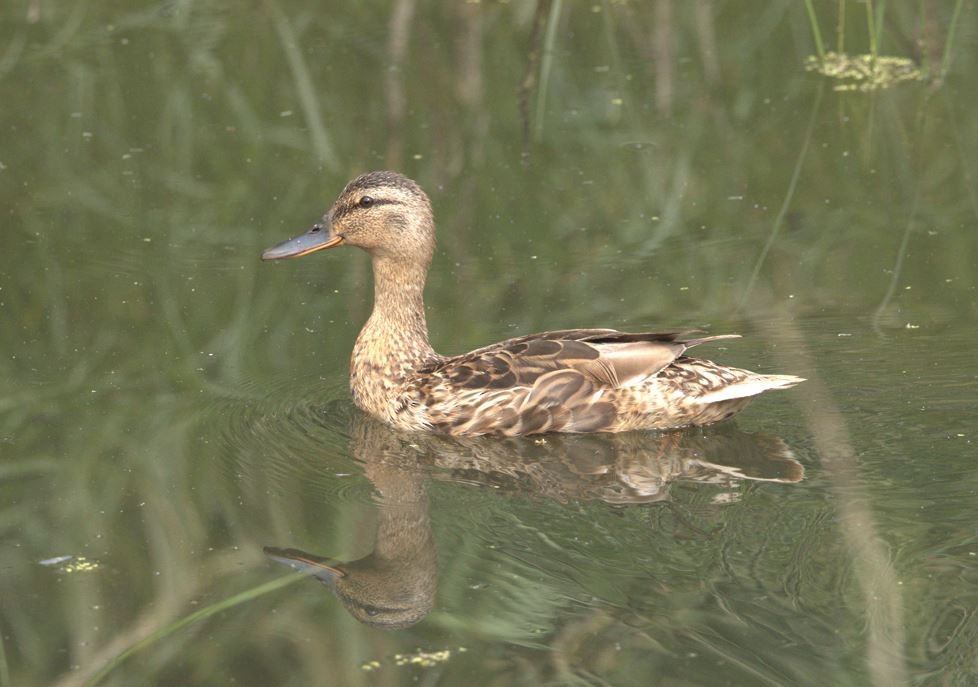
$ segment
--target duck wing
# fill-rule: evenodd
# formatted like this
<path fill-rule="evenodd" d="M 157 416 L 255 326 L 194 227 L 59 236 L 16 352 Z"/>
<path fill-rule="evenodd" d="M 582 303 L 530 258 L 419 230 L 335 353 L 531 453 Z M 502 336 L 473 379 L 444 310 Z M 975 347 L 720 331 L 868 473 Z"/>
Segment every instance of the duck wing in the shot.
<path fill-rule="evenodd" d="M 423 375 L 436 375 L 464 389 L 499 389 L 534 384 L 541 375 L 558 370 L 573 370 L 602 385 L 616 387 L 638 378 L 647 378 L 670 364 L 691 347 L 709 341 L 739 337 L 739 335 L 724 335 L 694 338 L 684 338 L 690 331 L 635 333 L 622 332 L 611 329 L 570 329 L 538 333 L 509 339 L 458 356 L 442 359 L 419 371 Z"/>
<path fill-rule="evenodd" d="M 601 392 L 648 378 L 668 366 L 693 345 L 734 335 L 693 339 L 682 338 L 690 332 L 629 333 L 608 329 L 575 329 L 547 332 L 514 338 L 455 357 L 441 360 L 420 371 L 421 375 L 436 381 L 428 387 L 431 394 L 442 399 L 440 412 L 433 413 L 431 419 L 437 429 L 455 434 L 501 433 L 514 435 L 551 431 L 593 432 L 611 425 L 617 415 L 615 406 L 602 398 Z"/>

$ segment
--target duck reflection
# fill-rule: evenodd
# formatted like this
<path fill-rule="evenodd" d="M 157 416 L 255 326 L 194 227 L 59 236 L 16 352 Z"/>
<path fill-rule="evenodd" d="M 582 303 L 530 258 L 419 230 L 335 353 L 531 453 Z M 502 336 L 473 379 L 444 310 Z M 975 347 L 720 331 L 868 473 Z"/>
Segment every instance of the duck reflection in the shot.
<path fill-rule="evenodd" d="M 730 485 L 742 480 L 794 483 L 803 479 L 804 469 L 781 438 L 744 432 L 732 426 L 658 433 L 639 432 L 618 434 L 550 435 L 534 438 L 489 439 L 482 437 L 461 438 L 400 432 L 360 412 L 351 418 L 350 451 L 378 492 L 378 520 L 374 550 L 367 556 L 345 563 L 291 548 L 265 547 L 266 554 L 273 560 L 310 574 L 327 584 L 352 616 L 365 624 L 387 629 L 401 629 L 417 623 L 432 610 L 437 580 L 437 555 L 430 524 L 427 485 L 430 478 L 490 486 L 498 490 L 530 494 L 558 500 L 598 500 L 611 504 L 641 504 L 666 500 L 669 483 L 678 480 Z"/>

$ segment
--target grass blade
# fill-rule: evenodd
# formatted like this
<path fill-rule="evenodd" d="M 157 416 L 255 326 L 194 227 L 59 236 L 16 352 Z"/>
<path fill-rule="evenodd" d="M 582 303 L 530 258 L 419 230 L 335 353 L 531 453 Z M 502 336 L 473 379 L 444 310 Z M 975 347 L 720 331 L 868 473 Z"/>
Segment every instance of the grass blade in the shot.
<path fill-rule="evenodd" d="M 119 654 L 107 663 L 89 680 L 85 683 L 86 687 L 91 687 L 97 684 L 131 656 L 141 651 L 181 629 L 220 612 L 244 603 L 308 577 L 305 573 L 297 573 L 281 577 L 235 595 L 194 612 L 160 629 L 142 641 L 138 642 Z"/>

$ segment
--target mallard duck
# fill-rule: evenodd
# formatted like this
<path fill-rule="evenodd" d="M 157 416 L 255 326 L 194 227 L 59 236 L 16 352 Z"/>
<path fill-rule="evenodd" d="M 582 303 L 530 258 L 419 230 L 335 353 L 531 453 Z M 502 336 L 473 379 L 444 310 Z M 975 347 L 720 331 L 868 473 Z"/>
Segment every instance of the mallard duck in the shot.
<path fill-rule="evenodd" d="M 265 250 L 262 260 L 292 258 L 343 245 L 362 247 L 372 258 L 374 279 L 374 307 L 355 344 L 350 365 L 350 386 L 355 405 L 398 428 L 462 435 L 494 434 L 512 436 L 552 432 L 614 432 L 708 424 L 727 419 L 744 408 L 753 396 L 770 389 L 787 388 L 803 380 L 796 376 L 759 374 L 683 355 L 691 347 L 739 335 L 688 337 L 689 332 L 630 333 L 609 329 L 572 329 L 544 332 L 510 339 L 460 355 L 446 357 L 435 352 L 429 342 L 422 294 L 436 239 L 431 201 L 416 182 L 396 172 L 376 170 L 351 180 L 325 215 L 308 232 Z"/>

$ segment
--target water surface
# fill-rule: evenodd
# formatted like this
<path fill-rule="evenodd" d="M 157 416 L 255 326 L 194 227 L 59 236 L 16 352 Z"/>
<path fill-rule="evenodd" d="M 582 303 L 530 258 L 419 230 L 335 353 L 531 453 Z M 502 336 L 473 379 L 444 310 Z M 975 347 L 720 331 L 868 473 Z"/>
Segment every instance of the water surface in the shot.
<path fill-rule="evenodd" d="M 340 4 L 326 11 L 295 3 L 145 3 L 137 8 L 31 1 L 10 7 L 0 29 L 0 205 L 6 218 L 0 245 L 0 685 L 218 684 L 971 685 L 978 682 L 978 473 L 975 431 L 978 231 L 977 14 L 967 3 L 875 4 L 878 54 L 911 58 L 927 77 L 874 91 L 836 90 L 837 82 L 804 69 L 816 46 L 804 3 L 472 3 L 440 6 Z M 260 250 L 315 222 L 350 176 L 389 167 L 417 178 L 433 199 L 440 237 L 426 298 L 434 347 L 452 354 L 520 333 L 576 326 L 740 332 L 745 338 L 702 349 L 712 359 L 761 371 L 799 374 L 809 382 L 758 400 L 733 423 L 688 432 L 464 441 L 401 435 L 364 417 L 348 400 L 346 368 L 351 345 L 370 308 L 369 263 L 351 249 L 279 264 L 260 264 Z M 845 2 L 844 50 L 869 53 L 866 4 Z M 838 7 L 816 5 L 823 42 L 837 48 Z M 333 585 L 288 573 L 287 561 Z"/>

